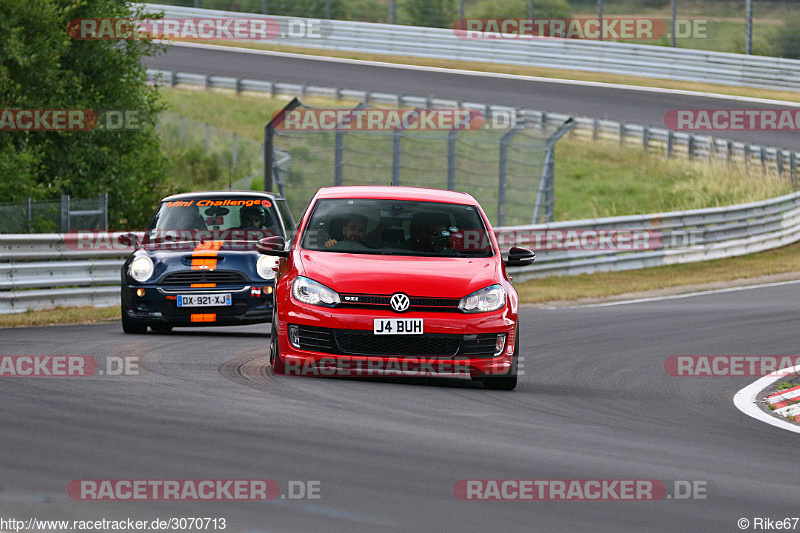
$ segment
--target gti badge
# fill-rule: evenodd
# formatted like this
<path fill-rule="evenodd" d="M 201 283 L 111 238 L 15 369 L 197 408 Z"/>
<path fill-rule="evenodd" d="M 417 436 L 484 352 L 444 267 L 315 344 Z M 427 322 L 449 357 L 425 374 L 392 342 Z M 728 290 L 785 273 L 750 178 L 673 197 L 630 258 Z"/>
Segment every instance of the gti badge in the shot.
<path fill-rule="evenodd" d="M 405 312 L 409 307 L 410 303 L 410 299 L 406 294 L 402 293 L 396 293 L 390 297 L 390 304 L 392 309 L 397 312 Z"/>

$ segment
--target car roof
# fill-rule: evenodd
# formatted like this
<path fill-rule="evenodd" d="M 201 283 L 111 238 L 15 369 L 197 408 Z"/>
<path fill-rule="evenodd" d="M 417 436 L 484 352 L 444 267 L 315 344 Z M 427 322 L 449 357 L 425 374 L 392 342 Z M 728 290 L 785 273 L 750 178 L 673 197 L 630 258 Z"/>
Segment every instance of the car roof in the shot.
<path fill-rule="evenodd" d="M 249 190 L 245 191 L 227 190 L 221 190 L 217 191 L 207 191 L 183 193 L 173 195 L 163 198 L 162 201 L 171 201 L 178 200 L 195 199 L 211 197 L 226 196 L 249 197 L 274 199 L 283 198 L 278 194 L 270 193 L 266 192 Z"/>
<path fill-rule="evenodd" d="M 466 193 L 446 190 L 428 188 L 397 186 L 339 186 L 321 188 L 317 193 L 317 198 L 323 199 L 344 198 L 375 199 L 414 200 L 477 205 L 477 201 L 470 195 Z"/>

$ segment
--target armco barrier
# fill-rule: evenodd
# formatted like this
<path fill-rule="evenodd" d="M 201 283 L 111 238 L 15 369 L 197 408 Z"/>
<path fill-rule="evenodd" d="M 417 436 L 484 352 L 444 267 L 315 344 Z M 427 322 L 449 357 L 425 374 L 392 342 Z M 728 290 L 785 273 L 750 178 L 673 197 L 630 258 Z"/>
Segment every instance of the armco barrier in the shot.
<path fill-rule="evenodd" d="M 577 125 L 571 130 L 574 135 L 595 140 L 602 139 L 612 139 L 624 145 L 633 145 L 642 147 L 644 151 L 662 154 L 668 157 L 674 156 L 726 162 L 736 162 L 788 177 L 794 185 L 797 181 L 799 152 L 778 147 L 771 147 L 728 140 L 711 136 L 671 131 L 667 129 L 586 117 L 573 117 Z M 487 115 L 494 113 L 516 113 L 517 121 L 527 126 L 559 127 L 571 116 L 563 114 L 514 107 L 421 96 L 396 94 L 272 81 L 266 81 L 147 69 L 148 80 L 172 86 L 185 85 L 267 93 L 271 95 L 314 96 L 391 105 L 430 108 L 456 108 L 477 110 Z"/>
<path fill-rule="evenodd" d="M 297 37 L 281 36 L 265 42 L 311 48 L 409 56 L 575 70 L 719 84 L 796 91 L 800 90 L 800 60 L 645 45 L 570 39 L 505 40 L 501 39 L 476 40 L 459 38 L 452 29 L 431 28 L 333 20 L 302 19 L 295 17 L 269 16 L 285 30 L 289 20 L 302 21 L 300 25 L 330 25 L 321 37 L 314 35 Z M 151 4 L 144 4 L 149 13 L 163 11 L 166 17 L 187 18 L 191 17 L 262 18 L 266 15 Z"/>
<path fill-rule="evenodd" d="M 527 245 L 531 232 L 560 231 L 567 240 L 571 230 L 641 230 L 658 234 L 663 244 L 659 248 L 639 251 L 598 250 L 572 251 L 538 250 L 536 262 L 530 266 L 509 269 L 517 282 L 538 277 L 645 268 L 652 266 L 699 261 L 736 256 L 780 247 L 800 240 L 800 192 L 764 201 L 726 207 L 656 214 L 582 220 L 537 225 L 494 228 L 505 250 L 513 244 Z M 119 304 L 119 290 L 121 257 L 128 254 L 131 248 L 97 251 L 79 251 L 65 245 L 63 234 L 47 235 L 0 235 L 0 313 L 22 312 L 28 309 L 52 308 L 58 305 L 87 305 L 110 306 Z"/>

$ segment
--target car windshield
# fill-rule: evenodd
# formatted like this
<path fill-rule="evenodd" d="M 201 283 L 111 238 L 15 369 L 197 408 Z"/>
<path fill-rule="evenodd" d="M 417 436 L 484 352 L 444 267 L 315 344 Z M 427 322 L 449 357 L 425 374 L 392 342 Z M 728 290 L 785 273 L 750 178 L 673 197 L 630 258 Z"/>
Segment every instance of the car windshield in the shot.
<path fill-rule="evenodd" d="M 268 236 L 284 236 L 274 202 L 269 199 L 251 196 L 221 195 L 220 196 L 182 199 L 161 202 L 146 237 L 149 242 L 184 240 L 218 240 L 255 241 Z"/>
<path fill-rule="evenodd" d="M 302 248 L 330 252 L 412 256 L 489 257 L 494 255 L 492 243 L 481 214 L 476 206 L 471 205 L 418 201 L 359 199 L 323 199 L 316 202 L 302 238 Z"/>

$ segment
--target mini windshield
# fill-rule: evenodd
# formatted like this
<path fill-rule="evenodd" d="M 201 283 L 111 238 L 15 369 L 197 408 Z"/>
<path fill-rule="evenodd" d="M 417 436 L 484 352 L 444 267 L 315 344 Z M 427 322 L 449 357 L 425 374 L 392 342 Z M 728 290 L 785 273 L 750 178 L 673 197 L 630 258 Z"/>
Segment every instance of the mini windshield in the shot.
<path fill-rule="evenodd" d="M 180 240 L 241 240 L 254 241 L 267 236 L 284 236 L 274 203 L 270 199 L 248 196 L 226 195 L 222 196 L 182 199 L 162 202 L 157 211 L 147 235 L 149 241 L 156 242 L 166 239 L 175 240 L 176 235 L 183 236 Z"/>
<path fill-rule="evenodd" d="M 302 238 L 302 247 L 311 250 L 368 254 L 418 256 L 489 257 L 494 255 L 493 246 L 482 217 L 477 207 L 470 205 L 417 201 L 358 199 L 323 199 L 316 202 Z"/>

